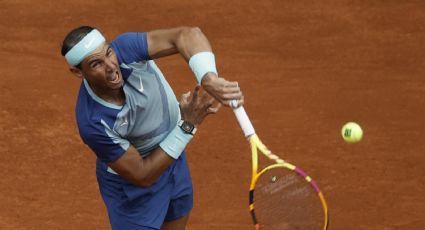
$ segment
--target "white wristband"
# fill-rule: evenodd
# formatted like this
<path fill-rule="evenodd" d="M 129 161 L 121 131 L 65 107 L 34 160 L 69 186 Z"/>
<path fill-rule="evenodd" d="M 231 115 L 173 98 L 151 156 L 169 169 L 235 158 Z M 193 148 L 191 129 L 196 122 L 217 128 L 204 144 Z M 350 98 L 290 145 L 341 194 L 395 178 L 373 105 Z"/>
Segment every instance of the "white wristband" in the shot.
<path fill-rule="evenodd" d="M 196 77 L 199 84 L 201 84 L 203 78 L 208 72 L 212 72 L 216 74 L 217 76 L 217 71 L 215 61 L 215 57 L 213 53 L 211 52 L 201 52 L 192 56 L 189 61 L 189 65 L 191 68 Z"/>
<path fill-rule="evenodd" d="M 175 159 L 178 159 L 181 154 L 184 150 L 186 146 L 193 137 L 193 135 L 188 134 L 184 133 L 182 129 L 178 126 L 176 126 L 160 144 L 160 147 L 170 156 Z"/>

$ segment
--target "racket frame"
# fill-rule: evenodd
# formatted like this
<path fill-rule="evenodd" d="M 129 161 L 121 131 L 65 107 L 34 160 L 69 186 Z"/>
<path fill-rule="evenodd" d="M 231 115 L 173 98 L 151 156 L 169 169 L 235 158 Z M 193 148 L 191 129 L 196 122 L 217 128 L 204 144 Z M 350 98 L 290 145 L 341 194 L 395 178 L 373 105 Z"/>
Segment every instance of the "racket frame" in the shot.
<path fill-rule="evenodd" d="M 321 191 L 315 181 L 302 170 L 294 165 L 290 164 L 271 152 L 261 141 L 257 135 L 256 136 L 255 130 L 244 109 L 243 106 L 237 108 L 233 108 L 236 117 L 243 131 L 245 136 L 248 140 L 250 144 L 252 155 L 252 174 L 249 195 L 249 207 L 252 219 L 256 230 L 260 230 L 260 226 L 257 220 L 255 213 L 255 207 L 254 196 L 255 186 L 260 176 L 269 170 L 275 168 L 282 168 L 293 171 L 297 174 L 305 179 L 313 188 L 317 192 L 323 209 L 324 215 L 324 223 L 323 230 L 326 230 L 328 227 L 328 207 L 325 199 Z M 258 150 L 265 156 L 269 159 L 275 162 L 275 164 L 270 165 L 258 172 Z"/>

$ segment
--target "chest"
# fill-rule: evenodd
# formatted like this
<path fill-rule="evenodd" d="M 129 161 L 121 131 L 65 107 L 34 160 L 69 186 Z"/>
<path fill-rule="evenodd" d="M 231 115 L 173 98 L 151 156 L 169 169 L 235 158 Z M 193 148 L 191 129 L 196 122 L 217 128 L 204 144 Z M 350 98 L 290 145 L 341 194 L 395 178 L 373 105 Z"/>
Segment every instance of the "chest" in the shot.
<path fill-rule="evenodd" d="M 124 91 L 126 98 L 126 102 L 118 116 L 118 118 L 114 128 L 121 136 L 136 143 L 142 139 L 147 139 L 152 138 L 164 132 L 169 122 L 169 115 L 167 103 L 167 96 L 163 85 L 159 75 L 156 71 L 147 64 L 128 65 L 128 67 L 133 70 L 126 80 L 124 87 Z"/>

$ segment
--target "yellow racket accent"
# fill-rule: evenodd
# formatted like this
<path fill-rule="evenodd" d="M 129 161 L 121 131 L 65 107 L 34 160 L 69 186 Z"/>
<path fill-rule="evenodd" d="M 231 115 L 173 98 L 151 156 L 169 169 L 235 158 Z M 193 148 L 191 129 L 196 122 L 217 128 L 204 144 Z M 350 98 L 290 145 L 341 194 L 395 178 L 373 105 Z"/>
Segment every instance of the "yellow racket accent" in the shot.
<path fill-rule="evenodd" d="M 321 201 L 322 205 L 323 206 L 325 215 L 324 216 L 324 221 L 325 225 L 323 229 L 326 230 L 328 226 L 328 209 L 327 204 L 324 197 L 322 192 L 319 192 L 319 197 Z"/>
<path fill-rule="evenodd" d="M 256 230 L 260 230 L 261 228 L 260 224 L 257 220 L 255 207 L 254 196 L 255 187 L 257 182 L 261 183 L 259 180 L 260 176 L 264 174 L 266 176 L 266 172 L 275 168 L 284 168 L 297 174 L 297 178 L 302 178 L 309 183 L 318 195 L 320 199 L 324 214 L 324 225 L 323 229 L 326 230 L 328 225 L 328 210 L 326 202 L 322 193 L 316 183 L 304 172 L 300 169 L 293 165 L 286 162 L 270 151 L 260 140 L 256 134 L 253 126 L 243 106 L 238 107 L 232 107 L 234 113 L 241 128 L 243 132 L 245 137 L 247 137 L 250 143 L 251 150 L 252 156 L 252 175 L 249 194 L 249 207 L 250 211 L 254 224 Z M 269 166 L 258 172 L 258 151 L 259 151 L 271 160 L 272 160 L 276 163 Z M 238 104 L 237 101 L 232 101 L 231 105 L 232 104 Z M 272 183 L 277 177 L 273 176 Z"/>
<path fill-rule="evenodd" d="M 250 136 L 249 140 L 251 148 L 252 156 L 252 178 L 250 188 L 251 193 L 253 193 L 256 184 L 259 178 L 265 173 L 269 170 L 276 168 L 285 168 L 294 171 L 298 174 L 304 177 L 305 180 L 310 183 L 317 192 L 321 203 L 323 208 L 324 216 L 324 223 L 323 230 L 326 230 L 328 226 L 328 209 L 326 201 L 322 193 L 311 177 L 307 175 L 302 171 L 295 166 L 285 161 L 273 153 L 264 145 L 256 134 Z M 265 156 L 276 163 L 268 166 L 259 172 L 258 171 L 258 150 Z M 249 208 L 252 213 L 255 209 L 255 201 L 254 203 L 250 203 Z M 257 223 L 254 225 L 256 230 L 261 230 L 260 225 Z M 253 194 L 250 195 L 253 196 Z"/>

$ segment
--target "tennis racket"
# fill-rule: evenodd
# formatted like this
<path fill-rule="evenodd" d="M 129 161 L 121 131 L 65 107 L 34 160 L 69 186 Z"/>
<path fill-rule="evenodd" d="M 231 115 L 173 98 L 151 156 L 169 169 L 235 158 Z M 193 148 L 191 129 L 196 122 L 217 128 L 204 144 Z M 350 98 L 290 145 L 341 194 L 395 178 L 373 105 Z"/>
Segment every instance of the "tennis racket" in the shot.
<path fill-rule="evenodd" d="M 261 141 L 257 135 L 243 107 L 232 108 L 242 129 L 250 144 L 252 155 L 252 175 L 249 194 L 249 207 L 252 219 L 256 230 L 291 230 L 295 229 L 306 230 L 326 230 L 328 226 L 328 211 L 325 199 L 317 184 L 301 169 L 281 159 L 270 151 Z M 270 165 L 259 171 L 258 168 L 258 150 L 275 163 Z"/>

